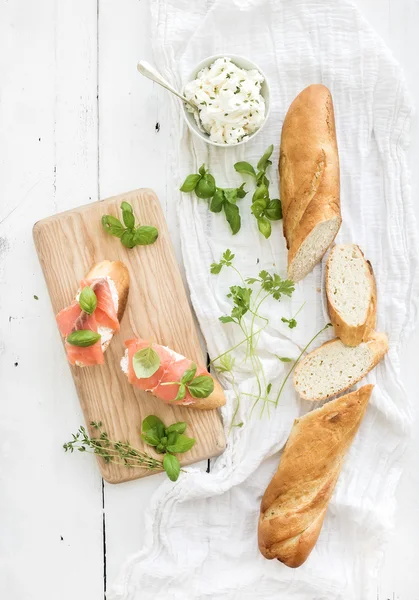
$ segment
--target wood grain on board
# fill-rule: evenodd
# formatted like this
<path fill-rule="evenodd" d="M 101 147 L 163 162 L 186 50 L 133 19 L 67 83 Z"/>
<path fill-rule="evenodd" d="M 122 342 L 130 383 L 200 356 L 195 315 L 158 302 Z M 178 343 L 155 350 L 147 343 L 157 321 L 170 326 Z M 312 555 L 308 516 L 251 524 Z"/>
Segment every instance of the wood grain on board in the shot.
<path fill-rule="evenodd" d="M 140 438 L 141 422 L 147 415 L 156 414 L 168 425 L 177 421 L 188 422 L 187 434 L 198 440 L 190 452 L 179 456 L 181 464 L 186 465 L 220 454 L 226 445 L 218 411 L 203 411 L 168 405 L 150 395 L 131 386 L 119 366 L 124 352 L 123 340 L 138 336 L 170 347 L 198 363 L 205 364 L 193 318 L 159 201 L 152 190 L 140 189 L 47 218 L 35 224 L 33 232 L 35 243 L 51 299 L 54 315 L 72 302 L 77 291 L 79 282 L 94 264 L 104 259 L 124 261 L 130 272 L 131 282 L 127 307 L 121 323 L 121 330 L 113 339 L 105 354 L 105 365 L 83 368 L 70 366 L 85 418 L 91 434 L 90 421 L 102 421 L 104 429 L 112 440 L 128 440 L 134 447 L 145 448 Z M 119 239 L 105 233 L 101 225 L 102 214 L 109 214 L 119 217 L 121 201 L 128 201 L 133 207 L 137 222 L 156 226 L 159 231 L 158 241 L 149 246 L 139 246 L 130 250 L 123 247 Z M 98 459 L 103 478 L 110 483 L 117 483 L 149 475 L 151 471 L 104 463 Z M 63 361 L 67 360 L 63 347 L 62 352 Z"/>

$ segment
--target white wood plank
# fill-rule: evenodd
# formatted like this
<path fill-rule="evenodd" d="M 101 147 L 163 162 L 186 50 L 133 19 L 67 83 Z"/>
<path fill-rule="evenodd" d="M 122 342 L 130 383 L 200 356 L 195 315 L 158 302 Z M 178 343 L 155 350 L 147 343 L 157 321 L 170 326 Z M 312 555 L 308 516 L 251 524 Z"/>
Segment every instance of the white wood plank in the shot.
<path fill-rule="evenodd" d="M 116 3 L 112 0 L 101 0 L 99 15 L 99 102 L 100 126 L 99 133 L 100 147 L 100 192 L 101 198 L 139 187 L 150 187 L 155 190 L 164 210 L 179 263 L 181 259 L 175 208 L 166 202 L 166 164 L 170 125 L 167 118 L 167 93 L 158 86 L 140 76 L 136 68 L 137 62 L 141 59 L 152 61 L 149 5 L 148 1 L 127 0 L 123 3 Z M 141 547 L 144 537 L 143 513 L 151 495 L 165 475 L 158 475 L 114 487 L 105 483 L 107 587 L 112 584 L 126 558 Z"/>
<path fill-rule="evenodd" d="M 36 220 L 57 210 L 86 202 L 97 194 L 96 73 L 96 4 L 79 0 L 68 3 L 41 0 L 35 3 L 17 0 L 1 4 L 0 28 L 2 72 L 1 135 L 0 278 L 0 369 L 1 392 L 0 413 L 0 563 L 0 597 L 10 600 L 52 599 L 69 600 L 81 595 L 97 600 L 103 597 L 102 522 L 102 499 L 101 480 L 95 464 L 85 456 L 65 456 L 61 446 L 82 421 L 81 411 L 62 351 L 41 271 L 33 247 L 31 229 Z"/>

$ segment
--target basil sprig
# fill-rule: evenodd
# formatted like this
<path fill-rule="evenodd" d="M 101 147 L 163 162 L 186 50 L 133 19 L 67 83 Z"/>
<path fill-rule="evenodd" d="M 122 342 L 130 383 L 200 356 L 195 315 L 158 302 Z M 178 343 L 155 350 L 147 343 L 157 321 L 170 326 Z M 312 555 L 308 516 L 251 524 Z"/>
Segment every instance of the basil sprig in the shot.
<path fill-rule="evenodd" d="M 95 293 L 93 289 L 89 286 L 85 286 L 80 293 L 79 300 L 79 305 L 82 310 L 90 315 L 96 310 L 97 304 L 97 298 Z"/>
<path fill-rule="evenodd" d="M 93 345 L 101 339 L 101 335 L 93 331 L 89 330 L 78 330 L 71 333 L 67 336 L 66 340 L 69 344 L 80 347 L 88 347 Z"/>
<path fill-rule="evenodd" d="M 221 188 L 217 186 L 214 177 L 205 169 L 205 165 L 201 165 L 198 174 L 191 174 L 185 180 L 180 190 L 186 193 L 195 192 L 198 198 L 210 200 L 209 208 L 211 212 L 216 213 L 224 212 L 227 221 L 233 234 L 237 234 L 241 227 L 241 220 L 239 208 L 236 201 L 245 197 L 247 193 L 244 188 L 244 184 L 237 188 Z"/>
<path fill-rule="evenodd" d="M 269 238 L 271 234 L 271 221 L 281 220 L 282 216 L 282 205 L 279 199 L 270 200 L 269 188 L 270 182 L 266 175 L 266 171 L 272 164 L 270 158 L 274 148 L 272 144 L 265 152 L 257 164 L 257 172 L 250 163 L 243 161 L 235 163 L 234 167 L 237 172 L 252 176 L 256 181 L 256 189 L 253 195 L 252 200 L 251 210 L 257 221 L 259 230 L 265 238 Z"/>
<path fill-rule="evenodd" d="M 132 360 L 133 368 L 137 378 L 141 379 L 150 377 L 156 373 L 160 366 L 160 358 L 156 351 L 150 346 L 139 351 L 135 353 Z"/>
<path fill-rule="evenodd" d="M 188 425 L 184 422 L 178 422 L 166 427 L 162 421 L 155 415 L 150 415 L 143 420 L 142 425 L 142 438 L 146 444 L 154 447 L 157 453 L 164 454 L 163 463 L 163 467 L 171 481 L 177 481 L 180 471 L 180 463 L 178 459 L 174 454 L 184 453 L 190 450 L 196 443 L 196 439 L 183 435 Z"/>
<path fill-rule="evenodd" d="M 113 236 L 120 238 L 122 244 L 127 248 L 131 249 L 138 245 L 149 245 L 155 242 L 158 236 L 158 232 L 157 227 L 145 225 L 136 225 L 132 207 L 128 202 L 122 202 L 121 205 L 123 224 L 115 217 L 111 215 L 103 215 L 101 220 L 104 230 Z"/>
<path fill-rule="evenodd" d="M 185 370 L 179 382 L 166 382 L 162 385 L 179 385 L 178 392 L 174 400 L 179 401 L 184 399 L 187 391 L 188 391 L 191 396 L 196 399 L 201 398 L 206 398 L 214 391 L 214 380 L 208 375 L 203 375 L 196 377 L 197 365 L 193 362 L 189 369 Z"/>

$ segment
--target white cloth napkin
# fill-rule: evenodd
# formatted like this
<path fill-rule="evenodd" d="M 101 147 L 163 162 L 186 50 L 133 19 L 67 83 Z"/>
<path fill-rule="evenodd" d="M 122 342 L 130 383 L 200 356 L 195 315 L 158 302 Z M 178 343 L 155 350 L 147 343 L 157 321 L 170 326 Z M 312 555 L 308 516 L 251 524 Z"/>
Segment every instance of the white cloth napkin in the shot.
<path fill-rule="evenodd" d="M 374 266 L 378 287 L 378 328 L 390 336 L 390 351 L 385 360 L 365 380 L 376 385 L 365 419 L 346 460 L 319 539 L 307 563 L 294 571 L 275 561 L 266 561 L 257 550 L 257 522 L 261 496 L 273 473 L 295 417 L 314 407 L 299 401 L 291 385 L 287 385 L 278 408 L 260 419 L 257 411 L 250 417 L 250 403 L 242 393 L 254 389 L 245 366 L 236 367 L 242 396 L 238 420 L 245 424 L 228 432 L 235 400 L 227 379 L 221 380 L 227 391 L 227 405 L 222 411 L 228 443 L 225 453 L 213 463 L 210 475 L 192 468 L 174 484 L 168 481 L 155 492 L 146 515 L 146 544 L 124 567 L 111 597 L 124 600 L 221 599 L 365 600 L 376 597 L 376 576 L 394 509 L 394 495 L 411 422 L 410 403 L 399 380 L 399 351 L 414 325 L 419 287 L 416 227 L 411 205 L 405 156 L 412 108 L 399 66 L 353 5 L 343 0 L 152 0 L 152 30 L 156 67 L 180 89 L 196 64 L 205 57 L 219 53 L 244 55 L 258 63 L 270 80 L 272 96 L 271 116 L 262 133 L 253 141 L 236 149 L 212 148 L 192 137 L 183 121 L 178 100 L 171 101 L 172 131 L 169 200 L 178 203 L 183 256 L 192 302 L 212 358 L 239 341 L 234 326 L 221 324 L 218 319 L 229 307 L 225 294 L 236 280 L 231 270 L 210 276 L 209 265 L 228 247 L 236 254 L 237 265 L 245 276 L 254 276 L 263 268 L 286 275 L 286 253 L 281 223 L 274 224 L 271 239 L 261 238 L 249 209 L 251 194 L 241 201 L 242 230 L 233 238 L 222 215 L 209 213 L 207 202 L 177 191 L 185 176 L 205 162 L 221 186 L 239 185 L 242 181 L 232 165 L 243 158 L 255 164 L 269 144 L 275 143 L 273 162 L 277 164 L 281 125 L 291 101 L 306 86 L 320 81 L 330 88 L 334 99 L 341 164 L 341 198 L 343 222 L 337 241 L 358 243 Z M 323 269 L 319 265 L 297 288 L 291 300 L 268 304 L 263 313 L 271 319 L 258 344 L 267 376 L 277 388 L 289 366 L 274 359 L 274 354 L 296 357 L 299 349 L 329 320 L 322 300 Z M 293 314 L 306 301 L 292 332 L 279 318 Z M 272 190 L 278 186 L 276 167 L 271 169 Z M 333 335 L 326 333 L 316 344 Z"/>

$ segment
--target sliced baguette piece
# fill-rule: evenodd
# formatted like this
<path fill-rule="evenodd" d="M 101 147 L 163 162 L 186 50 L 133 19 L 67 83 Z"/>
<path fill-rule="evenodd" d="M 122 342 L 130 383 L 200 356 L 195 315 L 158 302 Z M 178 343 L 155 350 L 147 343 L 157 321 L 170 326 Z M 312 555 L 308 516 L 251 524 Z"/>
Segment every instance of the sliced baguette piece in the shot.
<path fill-rule="evenodd" d="M 285 118 L 282 129 L 279 168 L 281 197 L 283 212 L 283 227 L 288 249 L 288 277 L 296 282 L 304 278 L 322 258 L 336 236 L 341 225 L 339 160 L 332 98 L 329 90 L 324 85 L 316 84 L 305 88 L 292 102 Z"/>
<path fill-rule="evenodd" d="M 356 346 L 368 339 L 371 333 L 375 330 L 376 322 L 376 307 L 377 301 L 375 280 L 371 264 L 364 258 L 364 254 L 356 244 L 340 245 L 333 246 L 326 264 L 326 292 L 329 315 L 335 331 L 335 335 L 341 339 L 343 343 L 349 346 Z"/>
<path fill-rule="evenodd" d="M 318 539 L 332 494 L 341 471 L 344 459 L 362 421 L 373 389 L 373 385 L 366 385 L 356 391 L 338 398 L 296 420 L 294 424 L 287 442 L 277 471 L 266 490 L 262 499 L 258 531 L 259 552 L 268 559 L 277 559 L 289 567 L 296 568 L 303 564 L 310 554 Z"/>
<path fill-rule="evenodd" d="M 130 383 L 135 387 L 150 394 L 172 406 L 177 405 L 200 410 L 212 410 L 224 405 L 226 401 L 223 389 L 218 381 L 208 371 L 205 366 L 199 364 L 168 347 L 139 338 L 133 338 L 125 341 L 126 349 L 120 364 Z M 203 376 L 212 379 L 213 389 L 207 397 L 198 398 L 192 394 L 187 385 L 182 398 L 177 399 L 182 377 L 187 371 L 195 368 L 195 376 L 199 378 Z M 159 358 L 158 367 L 150 377 L 138 377 L 135 370 L 134 362 L 136 353 L 151 347 Z"/>
<path fill-rule="evenodd" d="M 374 332 L 366 342 L 354 347 L 346 346 L 340 339 L 336 338 L 324 344 L 310 353 L 300 361 L 295 369 L 293 378 L 295 389 L 303 399 L 314 401 L 327 399 L 346 391 L 359 381 L 379 363 L 388 351 L 388 339 L 386 334 Z"/>

